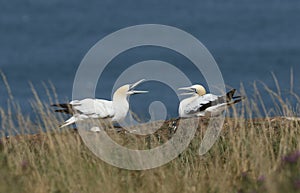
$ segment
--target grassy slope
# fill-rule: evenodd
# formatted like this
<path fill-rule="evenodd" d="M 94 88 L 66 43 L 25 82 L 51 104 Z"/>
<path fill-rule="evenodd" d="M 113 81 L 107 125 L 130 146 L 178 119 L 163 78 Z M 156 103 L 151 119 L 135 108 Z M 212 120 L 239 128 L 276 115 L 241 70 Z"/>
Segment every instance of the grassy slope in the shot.
<path fill-rule="evenodd" d="M 0 140 L 0 192 L 30 192 L 35 193 L 50 192 L 61 193 L 70 192 L 74 193 L 81 192 L 141 192 L 235 192 L 279 192 L 300 192 L 300 122 L 295 120 L 289 120 L 281 118 L 267 118 L 273 115 L 291 116 L 300 111 L 300 106 L 292 107 L 286 99 L 281 98 L 280 89 L 277 83 L 277 92 L 270 90 L 265 84 L 261 84 L 270 95 L 270 99 L 274 102 L 274 109 L 265 109 L 263 102 L 256 85 L 254 83 L 254 94 L 238 109 L 234 109 L 231 116 L 236 118 L 227 118 L 220 137 L 211 150 L 203 156 L 198 156 L 198 149 L 206 127 L 207 120 L 200 120 L 200 125 L 189 147 L 177 158 L 165 165 L 158 168 L 142 171 L 130 171 L 114 167 L 102 161 L 91 153 L 82 142 L 80 136 L 75 132 L 67 129 L 63 130 L 57 130 L 57 126 L 64 121 L 61 117 L 56 117 L 52 110 L 48 108 L 49 104 L 44 106 L 37 94 L 33 89 L 35 100 L 33 108 L 36 115 L 34 122 L 22 112 L 14 100 L 4 75 L 1 74 L 10 96 L 8 103 L 9 107 L 5 110 L 0 108 L 1 128 L 7 131 L 37 132 L 37 135 L 22 135 Z M 110 132 L 110 136 L 123 145 L 137 147 L 145 149 L 159 145 L 172 136 L 169 128 L 167 125 L 154 135 L 147 138 L 133 136 L 129 134 Z M 241 115 L 245 114 L 249 117 L 267 117 L 264 119 L 251 119 L 245 120 Z M 300 104 L 300 98 L 291 90 L 291 94 Z M 246 96 L 246 92 L 241 88 L 242 94 Z M 49 96 L 49 103 L 54 103 Z M 258 107 L 263 109 L 261 113 Z"/>
<path fill-rule="evenodd" d="M 2 139 L 0 149 L 0 192 L 273 192 L 293 192 L 300 191 L 300 178 L 299 173 L 300 159 L 295 151 L 300 149 L 299 145 L 300 137 L 300 128 L 298 122 L 277 118 L 272 120 L 268 119 L 260 120 L 248 120 L 227 118 L 221 136 L 218 141 L 205 156 L 200 157 L 197 152 L 207 121 L 202 121 L 194 139 L 187 150 L 174 160 L 161 167 L 144 171 L 130 171 L 116 168 L 105 163 L 92 154 L 84 145 L 76 132 L 65 130 L 61 132 L 46 132 L 35 135 L 24 135 L 8 139 Z M 134 137 L 123 133 L 112 134 L 123 139 Z M 164 128 L 159 135 L 169 135 L 163 132 L 168 128 Z M 139 143 L 149 143 L 142 139 L 138 139 Z M 150 139 L 155 142 L 157 136 L 153 135 Z"/>

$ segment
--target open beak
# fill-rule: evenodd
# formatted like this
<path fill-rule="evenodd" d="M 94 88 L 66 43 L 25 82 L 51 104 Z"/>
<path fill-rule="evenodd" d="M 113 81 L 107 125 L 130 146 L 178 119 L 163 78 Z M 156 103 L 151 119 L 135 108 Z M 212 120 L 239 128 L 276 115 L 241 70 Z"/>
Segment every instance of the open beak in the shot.
<path fill-rule="evenodd" d="M 138 81 L 137 82 L 130 85 L 128 93 L 128 94 L 132 95 L 130 94 L 139 94 L 148 93 L 148 91 L 144 91 L 132 90 L 141 83 L 145 81 L 145 79 L 142 79 Z"/>
<path fill-rule="evenodd" d="M 179 95 L 190 95 L 195 94 L 195 90 L 193 88 L 189 87 L 181 87 L 183 88 L 179 88 L 178 90 L 185 91 L 187 91 L 182 93 Z"/>

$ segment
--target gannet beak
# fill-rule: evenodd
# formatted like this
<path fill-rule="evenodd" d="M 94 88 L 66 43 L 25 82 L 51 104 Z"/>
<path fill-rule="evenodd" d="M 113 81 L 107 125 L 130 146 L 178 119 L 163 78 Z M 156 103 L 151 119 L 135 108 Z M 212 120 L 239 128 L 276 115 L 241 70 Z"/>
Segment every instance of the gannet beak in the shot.
<path fill-rule="evenodd" d="M 129 91 L 127 93 L 131 95 L 134 94 L 139 94 L 148 93 L 148 91 L 142 91 L 132 90 L 141 83 L 145 81 L 145 79 L 142 79 L 138 81 L 137 82 L 130 85 L 129 87 Z"/>
<path fill-rule="evenodd" d="M 133 94 L 139 94 L 148 93 L 150 91 L 140 91 L 135 90 L 131 91 L 132 93 Z"/>
<path fill-rule="evenodd" d="M 145 81 L 145 79 L 142 79 L 138 81 L 137 82 L 130 85 L 129 89 L 132 90 L 133 89 L 141 83 Z"/>
<path fill-rule="evenodd" d="M 178 90 L 186 91 L 188 91 L 180 94 L 181 95 L 188 95 L 195 94 L 195 90 L 191 87 L 181 87 L 183 88 L 178 88 Z"/>

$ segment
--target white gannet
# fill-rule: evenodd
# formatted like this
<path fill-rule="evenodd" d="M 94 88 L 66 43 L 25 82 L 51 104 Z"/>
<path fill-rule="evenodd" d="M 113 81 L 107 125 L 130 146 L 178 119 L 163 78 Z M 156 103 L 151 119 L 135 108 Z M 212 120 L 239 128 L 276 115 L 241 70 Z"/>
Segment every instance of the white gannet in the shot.
<path fill-rule="evenodd" d="M 146 93 L 149 91 L 140 91 L 132 90 L 139 84 L 145 80 L 144 79 L 132 84 L 127 84 L 122 86 L 115 91 L 113 95 L 112 101 L 101 99 L 96 99 L 88 98 L 81 100 L 74 100 L 69 103 L 65 104 L 55 104 L 51 105 L 53 106 L 62 108 L 54 111 L 69 114 L 74 115 L 63 123 L 60 128 L 67 126 L 76 122 L 90 118 L 97 119 L 105 119 L 110 118 L 111 121 L 119 121 L 123 120 L 126 116 L 128 112 L 129 108 L 129 104 L 128 99 L 130 95 L 141 93 Z"/>
<path fill-rule="evenodd" d="M 244 99 L 246 97 L 238 96 L 233 96 L 236 90 L 237 89 L 234 89 L 230 90 L 227 94 L 222 96 L 218 96 L 213 94 L 206 94 L 206 92 L 205 88 L 201 85 L 192 85 L 194 86 L 180 88 L 177 90 L 180 90 L 189 91 L 181 94 L 182 95 L 193 95 L 190 97 L 185 99 L 180 102 L 178 111 L 180 117 L 186 117 L 205 116 L 209 113 L 212 117 L 218 115 L 224 111 L 227 106 L 237 103 Z"/>

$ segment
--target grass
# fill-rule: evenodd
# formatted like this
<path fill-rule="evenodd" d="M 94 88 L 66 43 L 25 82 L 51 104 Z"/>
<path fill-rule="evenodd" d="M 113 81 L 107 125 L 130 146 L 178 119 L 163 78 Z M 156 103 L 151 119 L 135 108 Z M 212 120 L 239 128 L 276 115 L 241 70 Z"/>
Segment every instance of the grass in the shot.
<path fill-rule="evenodd" d="M 69 129 L 58 130 L 57 125 L 63 121 L 61 117 L 57 117 L 47 105 L 43 105 L 34 91 L 35 101 L 33 105 L 36 116 L 33 122 L 28 116 L 22 114 L 20 108 L 10 100 L 8 109 L 0 109 L 1 121 L 1 127 L 11 131 L 22 130 L 19 135 L 0 139 L 0 192 L 27 192 L 38 193 L 51 192 L 55 193 L 104 192 L 141 192 L 209 192 L 213 193 L 222 192 L 237 192 L 241 193 L 264 192 L 276 193 L 287 192 L 300 192 L 300 121 L 296 119 L 287 119 L 281 116 L 293 116 L 296 112 L 284 98 L 277 92 L 270 90 L 266 85 L 262 84 L 270 94 L 270 98 L 274 101 L 274 109 L 266 109 L 258 91 L 242 105 L 231 111 L 231 115 L 227 117 L 220 137 L 209 152 L 203 156 L 198 156 L 198 149 L 204 134 L 208 120 L 204 118 L 199 120 L 199 127 L 189 147 L 174 160 L 160 167 L 142 171 L 133 171 L 117 168 L 102 161 L 90 152 L 84 144 L 77 132 Z M 123 145 L 145 149 L 159 145 L 172 136 L 169 121 L 159 131 L 154 134 L 145 137 L 137 136 L 127 133 L 108 130 L 110 136 Z M 250 118 L 260 114 L 265 118 Z M 275 112 L 280 116 L 271 116 Z M 34 132 L 37 134 L 24 134 L 29 132 Z M 262 106 L 262 112 L 257 106 Z M 245 93 L 241 87 L 241 92 Z"/>

